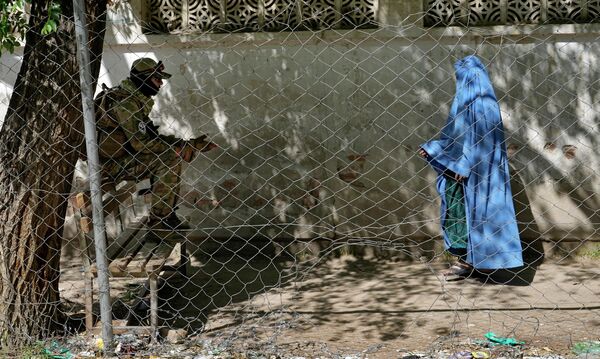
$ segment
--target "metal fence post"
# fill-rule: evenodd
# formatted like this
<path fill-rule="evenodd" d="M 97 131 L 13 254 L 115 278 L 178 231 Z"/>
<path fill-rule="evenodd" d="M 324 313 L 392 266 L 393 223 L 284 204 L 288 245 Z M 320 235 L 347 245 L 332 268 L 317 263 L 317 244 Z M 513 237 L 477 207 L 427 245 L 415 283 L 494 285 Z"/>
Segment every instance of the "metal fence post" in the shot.
<path fill-rule="evenodd" d="M 85 12 L 85 5 L 83 0 L 73 0 L 76 37 L 80 77 L 87 154 L 92 207 L 93 211 L 94 234 L 98 279 L 99 297 L 102 326 L 102 338 L 104 342 L 104 350 L 110 348 L 113 336 L 111 304 L 110 303 L 110 290 L 106 252 L 106 244 L 101 187 L 101 177 L 96 134 L 95 115 L 94 110 L 92 82 L 89 65 L 90 61 L 89 51 L 87 46 L 88 42 Z"/>

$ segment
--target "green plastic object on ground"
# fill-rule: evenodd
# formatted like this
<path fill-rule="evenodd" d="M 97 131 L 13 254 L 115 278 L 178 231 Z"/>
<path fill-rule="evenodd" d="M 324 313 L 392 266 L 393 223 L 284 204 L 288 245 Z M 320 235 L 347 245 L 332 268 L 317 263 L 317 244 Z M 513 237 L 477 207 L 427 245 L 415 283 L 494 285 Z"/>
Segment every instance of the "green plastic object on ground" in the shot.
<path fill-rule="evenodd" d="M 588 341 L 584 342 L 579 342 L 574 344 L 572 348 L 572 350 L 575 354 L 579 355 L 584 354 L 600 354 L 600 341 Z"/>
<path fill-rule="evenodd" d="M 44 358 L 55 359 L 72 359 L 74 356 L 70 351 L 69 349 L 60 346 L 57 342 L 53 341 L 50 346 L 49 348 L 44 348 L 43 351 Z"/>
<path fill-rule="evenodd" d="M 513 346 L 524 345 L 525 343 L 526 342 L 515 340 L 517 339 L 511 338 L 500 337 L 496 336 L 493 332 L 489 332 L 485 334 L 485 336 L 488 340 L 489 341 L 495 345 L 502 345 Z"/>

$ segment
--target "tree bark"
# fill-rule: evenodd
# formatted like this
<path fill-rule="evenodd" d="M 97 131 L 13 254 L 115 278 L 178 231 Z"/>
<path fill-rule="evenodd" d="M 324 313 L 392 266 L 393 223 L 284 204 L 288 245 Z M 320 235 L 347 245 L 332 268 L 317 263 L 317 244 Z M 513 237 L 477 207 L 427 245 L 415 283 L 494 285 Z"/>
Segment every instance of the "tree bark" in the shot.
<path fill-rule="evenodd" d="M 0 347 L 14 348 L 51 334 L 64 323 L 61 314 L 58 287 L 62 229 L 67 206 L 66 197 L 69 191 L 76 162 L 83 148 L 84 137 L 78 66 L 77 62 L 72 0 L 60 0 L 62 14 L 58 31 L 46 36 L 40 34 L 48 12 L 49 1 L 32 1 L 31 14 L 22 63 L 0 134 Z M 85 0 L 91 54 L 93 79 L 97 79 L 99 70 L 105 30 L 106 1 Z"/>

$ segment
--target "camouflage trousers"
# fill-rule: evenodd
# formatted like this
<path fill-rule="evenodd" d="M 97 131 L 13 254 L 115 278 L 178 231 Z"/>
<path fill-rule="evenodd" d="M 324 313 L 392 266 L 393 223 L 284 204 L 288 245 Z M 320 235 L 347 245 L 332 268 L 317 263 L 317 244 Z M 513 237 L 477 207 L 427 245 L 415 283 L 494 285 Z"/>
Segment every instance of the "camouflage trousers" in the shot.
<path fill-rule="evenodd" d="M 139 153 L 134 156 L 129 156 L 104 160 L 102 165 L 103 175 L 111 178 L 116 181 L 127 180 L 141 181 L 145 179 L 149 178 L 151 183 L 152 201 L 151 212 L 152 216 L 163 218 L 175 213 L 175 208 L 178 197 L 181 171 L 181 160 L 174 151 L 166 151 L 160 154 L 151 154 Z"/>

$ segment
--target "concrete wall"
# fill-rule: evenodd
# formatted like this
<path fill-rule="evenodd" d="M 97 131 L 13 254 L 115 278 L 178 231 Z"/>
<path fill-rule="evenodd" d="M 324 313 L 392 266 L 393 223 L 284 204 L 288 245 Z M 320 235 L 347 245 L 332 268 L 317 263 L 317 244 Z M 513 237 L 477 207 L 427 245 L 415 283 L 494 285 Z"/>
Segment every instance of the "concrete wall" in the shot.
<path fill-rule="evenodd" d="M 278 33 L 215 34 L 179 36 L 143 35 L 139 27 L 140 2 L 132 1 L 111 14 L 112 24 L 108 31 L 100 82 L 113 86 L 126 76 L 131 62 L 140 55 L 161 59 L 174 75 L 157 98 L 158 105 L 153 115 L 164 132 L 190 137 L 206 132 L 222 147 L 199 157 L 185 171 L 183 198 L 192 205 L 181 210 L 206 233 L 215 236 L 329 237 L 426 238 L 439 235 L 439 212 L 433 172 L 414 154 L 420 143 L 436 136 L 445 121 L 454 92 L 453 62 L 467 54 L 477 54 L 487 64 L 502 108 L 513 175 L 513 191 L 524 237 L 597 239 L 600 222 L 598 139 L 599 66 L 598 25 L 520 26 L 461 29 L 424 29 L 420 22 L 421 1 L 379 0 L 381 26 L 378 30 Z M 0 70 L 5 90 L 0 90 L 0 115 L 5 111 L 6 99 L 16 75 L 14 58 L 3 56 Z"/>

